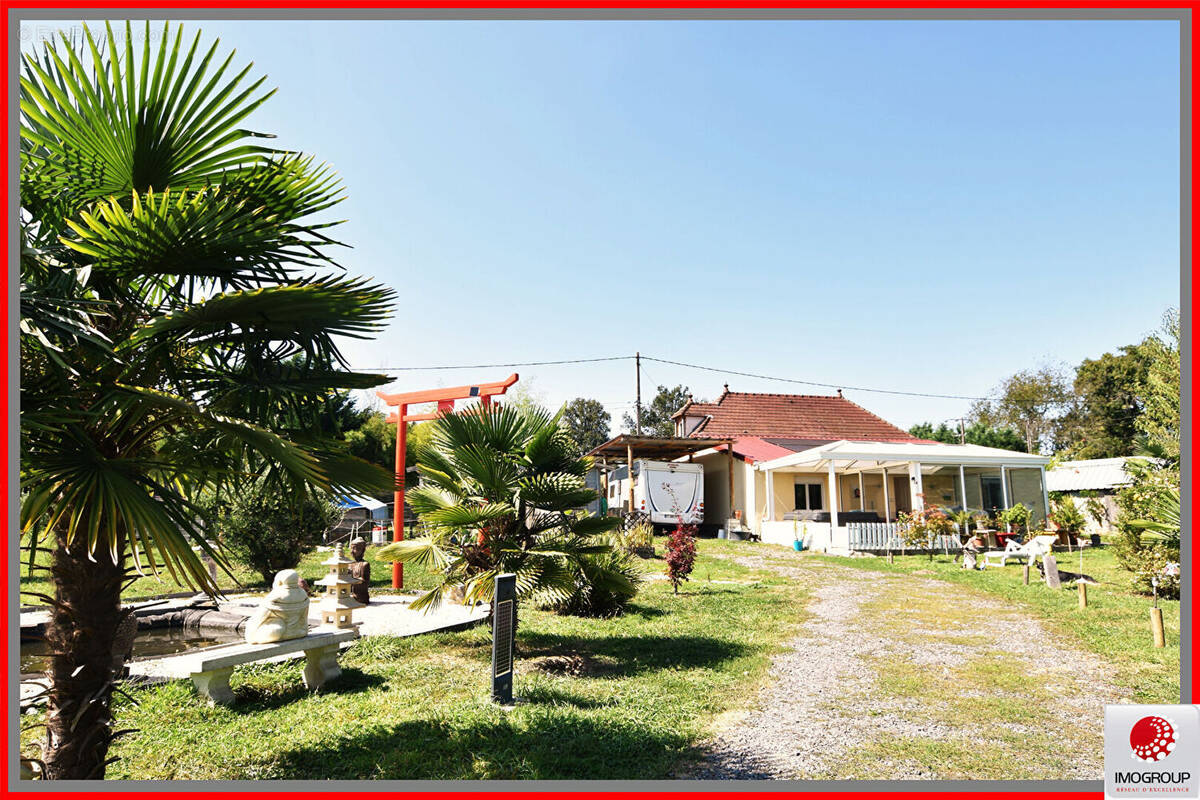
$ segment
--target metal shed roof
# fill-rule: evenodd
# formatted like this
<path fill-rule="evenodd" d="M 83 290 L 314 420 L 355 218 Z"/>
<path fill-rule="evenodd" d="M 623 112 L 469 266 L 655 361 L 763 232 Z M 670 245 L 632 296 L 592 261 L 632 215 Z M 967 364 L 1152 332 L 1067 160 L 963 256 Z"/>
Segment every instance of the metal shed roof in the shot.
<path fill-rule="evenodd" d="M 1128 458 L 1123 457 L 1097 459 L 1063 462 L 1046 473 L 1047 491 L 1061 492 L 1114 489 L 1129 484 L 1132 480 L 1124 468 Z"/>
<path fill-rule="evenodd" d="M 593 457 L 624 461 L 627 456 L 627 448 L 631 448 L 634 458 L 643 458 L 668 461 L 711 448 L 730 444 L 734 441 L 729 438 L 671 438 L 640 436 L 622 434 L 596 447 L 586 454 Z"/>

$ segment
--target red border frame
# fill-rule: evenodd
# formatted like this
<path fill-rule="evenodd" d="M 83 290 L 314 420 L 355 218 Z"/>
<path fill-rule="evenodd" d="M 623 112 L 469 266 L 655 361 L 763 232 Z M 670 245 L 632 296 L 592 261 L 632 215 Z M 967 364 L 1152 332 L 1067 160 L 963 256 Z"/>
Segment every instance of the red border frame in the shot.
<path fill-rule="evenodd" d="M 2 3 L 0 34 L 5 56 L 0 63 L 0 79 L 6 89 L 11 79 L 8 46 L 10 39 L 9 9 L 75 9 L 111 12 L 126 9 L 377 9 L 400 8 L 441 9 L 631 9 L 635 8 L 680 9 L 744 8 L 749 9 L 802 9 L 901 10 L 915 7 L 910 3 L 884 0 L 866 1 L 796 2 L 792 0 L 757 0 L 744 4 L 711 0 L 605 0 L 590 3 L 577 0 L 526 0 L 515 4 L 496 0 L 408 2 L 401 0 L 354 0 L 336 5 L 318 0 L 294 0 L 290 2 L 250 2 L 246 0 L 212 0 L 202 3 L 173 0 L 124 0 L 118 7 L 98 0 L 60 1 L 19 0 Z M 1200 1 L 1155 3 L 1152 7 L 1114 0 L 1094 2 L 946 2 L 942 0 L 925 0 L 918 7 L 950 11 L 989 9 L 1040 10 L 1067 9 L 1190 10 L 1194 13 Z M 8 738 L 10 713 L 8 690 L 0 701 L 3 717 L 4 756 L 0 759 L 0 791 L 5 795 L 62 798 L 75 797 L 76 791 L 8 792 L 11 744 Z M 1040 791 L 1019 792 L 1003 791 L 971 793 L 970 797 L 999 798 L 1007 796 L 1089 798 L 1104 797 L 1102 792 L 1059 793 Z M 572 796 L 597 800 L 616 797 L 664 796 L 689 797 L 697 792 L 691 790 L 655 792 L 608 792 L 580 791 Z M 0 199 L 0 217 L 5 220 L 4 237 L 6 257 L 12 231 L 9 187 L 7 183 Z M 1196 589 L 1194 577 L 1200 569 L 1200 543 L 1193 538 L 1190 603 L 1193 625 L 1196 617 Z M 879 796 L 882 792 L 813 792 L 803 792 L 804 797 L 826 797 L 847 800 Z M 1192 355 L 1197 341 L 1194 327 L 1189 327 L 1185 353 L 1194 371 L 1187 390 L 1194 403 L 1196 382 Z M 1191 145 L 1194 140 L 1196 113 L 1197 62 L 1193 55 L 1191 62 Z M 1200 478 L 1193 468 L 1188 486 L 1192 503 L 1191 523 L 1200 522 L 1200 506 L 1196 502 Z M 1200 687 L 1196 682 L 1197 648 L 1194 634 L 1191 653 L 1193 670 L 1191 702 L 1200 704 Z M 8 354 L 16 320 L 0 327 L 0 353 Z M 432 792 L 384 792 L 412 796 L 428 794 L 474 798 L 479 791 Z M 0 447 L 7 461 L 14 432 L 5 425 L 0 433 Z M 11 412 L 9 405 L 9 371 L 0 376 L 6 418 Z M 0 498 L 0 519 L 8 521 L 13 499 L 5 491 Z M 9 270 L 3 270 L 0 285 L 7 300 L 12 290 Z M 1200 297 L 1200 286 L 1193 280 L 1189 297 L 1193 312 Z M 1193 152 L 1189 189 L 1195 185 L 1198 169 Z M 4 173 L 7 178 L 11 153 L 6 145 L 3 154 Z M 140 797 L 165 796 L 175 791 L 137 792 Z M 9 132 L 9 106 L 4 102 L 5 143 Z M 3 610 L 6 618 L 13 599 L 4 592 Z M 234 797 L 242 792 L 205 792 L 209 796 Z M 526 794 L 537 789 L 533 787 L 493 794 Z M 715 790 L 722 796 L 746 795 L 758 793 Z M 6 571 L 10 566 L 7 548 L 1 557 Z M 1194 428 L 1192 447 L 1185 456 L 1190 460 L 1195 447 Z M 931 782 L 927 791 L 937 792 L 938 782 Z M 355 791 L 371 791 L 369 781 Z M 1193 195 L 1192 228 L 1197 219 Z M 9 475 L 18 469 L 16 463 L 9 463 Z M 1194 22 L 1183 21 L 1195 34 Z M 894 796 L 911 796 L 909 792 L 894 792 Z M 313 792 L 321 792 L 323 787 L 314 783 Z M 284 790 L 265 790 L 273 794 Z M 20 310 L 9 308 L 10 315 Z"/>

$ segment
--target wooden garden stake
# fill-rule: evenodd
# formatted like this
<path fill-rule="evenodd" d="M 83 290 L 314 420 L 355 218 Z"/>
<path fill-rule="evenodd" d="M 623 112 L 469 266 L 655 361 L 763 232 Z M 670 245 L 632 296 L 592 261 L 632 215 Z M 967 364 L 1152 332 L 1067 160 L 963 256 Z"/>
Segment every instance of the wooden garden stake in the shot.
<path fill-rule="evenodd" d="M 1076 580 L 1079 594 L 1079 607 L 1081 611 L 1087 607 L 1087 586 L 1083 579 L 1083 550 L 1079 547 L 1079 562 L 1080 560 L 1079 573 L 1080 577 Z"/>
<path fill-rule="evenodd" d="M 1154 644 L 1155 648 L 1160 648 L 1165 647 L 1165 631 L 1164 633 L 1162 610 L 1158 606 L 1158 597 L 1157 593 L 1158 579 L 1156 576 L 1151 579 L 1154 595 L 1154 604 L 1150 611 L 1151 626 Z"/>
<path fill-rule="evenodd" d="M 1023 568 L 1023 579 L 1024 585 L 1029 585 L 1030 579 L 1030 574 L 1031 570 L 1030 566 L 1027 562 Z"/>

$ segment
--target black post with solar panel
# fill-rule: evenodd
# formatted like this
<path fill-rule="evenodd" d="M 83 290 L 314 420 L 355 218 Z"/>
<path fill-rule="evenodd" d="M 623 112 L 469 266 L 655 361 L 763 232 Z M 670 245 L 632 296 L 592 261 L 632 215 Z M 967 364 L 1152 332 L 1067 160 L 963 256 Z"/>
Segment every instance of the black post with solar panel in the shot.
<path fill-rule="evenodd" d="M 511 705 L 513 701 L 513 660 L 516 618 L 516 574 L 506 573 L 497 576 L 495 580 L 492 621 L 493 642 L 492 655 L 492 692 L 493 700 L 504 705 Z"/>

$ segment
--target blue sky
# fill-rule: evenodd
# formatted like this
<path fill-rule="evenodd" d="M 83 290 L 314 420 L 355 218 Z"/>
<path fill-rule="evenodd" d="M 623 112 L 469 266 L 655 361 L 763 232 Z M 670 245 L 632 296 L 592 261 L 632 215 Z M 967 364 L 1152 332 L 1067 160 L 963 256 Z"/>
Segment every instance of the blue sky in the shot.
<path fill-rule="evenodd" d="M 398 317 L 378 340 L 346 346 L 359 368 L 550 360 L 644 353 L 668 359 L 834 384 L 966 395 L 984 394 L 1007 374 L 1046 362 L 1072 364 L 1143 337 L 1179 299 L 1179 50 L 1175 22 L 206 22 L 186 23 L 216 35 L 280 89 L 249 125 L 334 165 L 346 184 L 343 264 L 400 290 Z M 632 362 L 519 369 L 548 404 L 584 395 L 605 401 L 617 422 L 634 395 Z M 902 398 L 847 390 L 848 397 L 900 425 L 958 417 L 969 401 Z M 725 377 L 648 362 L 642 385 L 687 383 L 698 396 L 716 397 Z M 505 376 L 509 369 L 402 374 L 395 391 Z M 745 391 L 827 391 L 734 376 L 730 388 Z"/>

